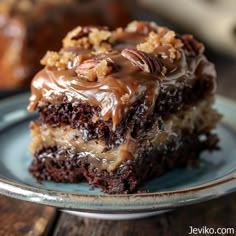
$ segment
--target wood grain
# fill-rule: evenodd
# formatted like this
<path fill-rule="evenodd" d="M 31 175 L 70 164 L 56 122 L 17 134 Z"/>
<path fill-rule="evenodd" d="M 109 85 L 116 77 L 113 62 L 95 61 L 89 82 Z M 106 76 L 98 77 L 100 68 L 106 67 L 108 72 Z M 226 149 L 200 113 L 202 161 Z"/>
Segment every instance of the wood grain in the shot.
<path fill-rule="evenodd" d="M 0 196 L 0 236 L 24 236 L 22 235 L 32 236 L 47 235 L 54 220 L 56 215 L 56 211 L 55 208 L 45 206 L 17 200 L 2 196 Z"/>
<path fill-rule="evenodd" d="M 153 217 L 144 219 L 134 220 L 115 221 L 109 220 L 103 220 L 84 218 L 64 213 L 63 212 L 56 226 L 54 236 L 61 236 L 66 235 L 75 236 L 133 236 L 131 235 L 140 236 L 156 235 L 175 236 L 180 236 L 187 235 L 190 230 L 190 226 L 197 227 L 207 226 L 216 229 L 219 227 L 233 227 L 236 233 L 236 193 L 218 199 L 195 205 L 181 208 L 177 210 Z"/>

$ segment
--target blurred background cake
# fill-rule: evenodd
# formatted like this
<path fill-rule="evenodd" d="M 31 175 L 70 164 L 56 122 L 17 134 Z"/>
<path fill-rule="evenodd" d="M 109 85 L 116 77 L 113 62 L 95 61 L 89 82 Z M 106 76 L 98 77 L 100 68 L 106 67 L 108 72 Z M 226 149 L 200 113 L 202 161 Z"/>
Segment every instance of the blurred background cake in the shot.
<path fill-rule="evenodd" d="M 61 46 L 61 39 L 66 33 L 77 25 L 107 25 L 112 28 L 118 26 L 124 26 L 130 19 L 129 5 L 132 1 L 127 2 L 114 0 L 110 1 L 98 0 L 81 1 L 77 0 L 1 0 L 0 3 L 0 85 L 0 91 L 12 89 L 27 86 L 32 77 L 40 68 L 39 61 L 47 50 L 58 50 Z"/>

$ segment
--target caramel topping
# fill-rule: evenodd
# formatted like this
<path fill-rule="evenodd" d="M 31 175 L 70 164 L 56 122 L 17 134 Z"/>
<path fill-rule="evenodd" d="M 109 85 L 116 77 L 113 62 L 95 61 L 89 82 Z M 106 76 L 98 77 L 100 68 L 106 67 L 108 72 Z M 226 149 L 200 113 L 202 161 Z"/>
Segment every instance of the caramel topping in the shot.
<path fill-rule="evenodd" d="M 119 28 L 109 32 L 107 28 L 83 27 L 79 27 L 67 34 L 64 40 L 64 46 L 60 52 L 48 53 L 42 61 L 46 67 L 36 75 L 32 82 L 31 87 L 32 94 L 30 98 L 29 111 L 36 109 L 38 102 L 42 99 L 50 102 L 54 104 L 59 103 L 60 97 L 67 96 L 68 101 L 75 102 L 85 101 L 92 106 L 99 106 L 101 109 L 101 118 L 106 121 L 112 120 L 114 129 L 129 112 L 130 107 L 140 99 L 143 99 L 149 115 L 153 110 L 160 91 L 168 93 L 174 87 L 190 87 L 196 80 L 200 80 L 202 76 L 206 76 L 214 80 L 215 76 L 215 70 L 211 63 L 208 62 L 202 53 L 201 44 L 192 38 L 186 37 L 182 39 L 172 31 L 164 27 L 159 27 L 152 23 L 138 22 L 136 21 L 129 24 L 125 30 Z M 189 53 L 190 47 L 198 53 L 194 56 Z"/>

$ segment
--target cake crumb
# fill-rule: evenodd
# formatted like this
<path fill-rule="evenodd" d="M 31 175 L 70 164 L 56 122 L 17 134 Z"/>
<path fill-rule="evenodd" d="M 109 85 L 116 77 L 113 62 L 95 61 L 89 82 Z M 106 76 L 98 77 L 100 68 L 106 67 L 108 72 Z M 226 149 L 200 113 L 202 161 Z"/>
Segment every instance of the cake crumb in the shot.
<path fill-rule="evenodd" d="M 122 96 L 120 97 L 122 98 L 120 98 L 123 104 L 127 104 L 129 101 L 130 95 L 127 93 Z"/>

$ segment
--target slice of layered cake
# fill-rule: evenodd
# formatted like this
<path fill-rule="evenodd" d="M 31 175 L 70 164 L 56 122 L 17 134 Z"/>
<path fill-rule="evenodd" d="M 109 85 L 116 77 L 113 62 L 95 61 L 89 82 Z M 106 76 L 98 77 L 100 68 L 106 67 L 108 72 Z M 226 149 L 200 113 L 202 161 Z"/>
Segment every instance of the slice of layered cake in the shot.
<path fill-rule="evenodd" d="M 58 52 L 49 51 L 41 61 L 45 68 L 38 73 L 32 81 L 31 88 L 32 94 L 30 98 L 29 111 L 37 110 L 39 114 L 39 121 L 31 123 L 32 142 L 29 146 L 34 158 L 29 171 L 38 181 L 47 180 L 58 182 L 80 182 L 85 180 L 95 187 L 101 187 L 106 193 L 133 193 L 148 179 L 161 175 L 174 167 L 180 167 L 194 164 L 203 150 L 213 150 L 217 148 L 217 137 L 211 133 L 221 116 L 212 107 L 216 85 L 216 74 L 213 64 L 208 61 L 204 55 L 204 46 L 190 35 L 179 35 L 165 27 L 160 27 L 153 23 L 135 21 L 130 23 L 125 29 L 121 28 L 111 31 L 106 27 L 78 27 L 67 34 L 63 41 L 63 48 Z"/>

